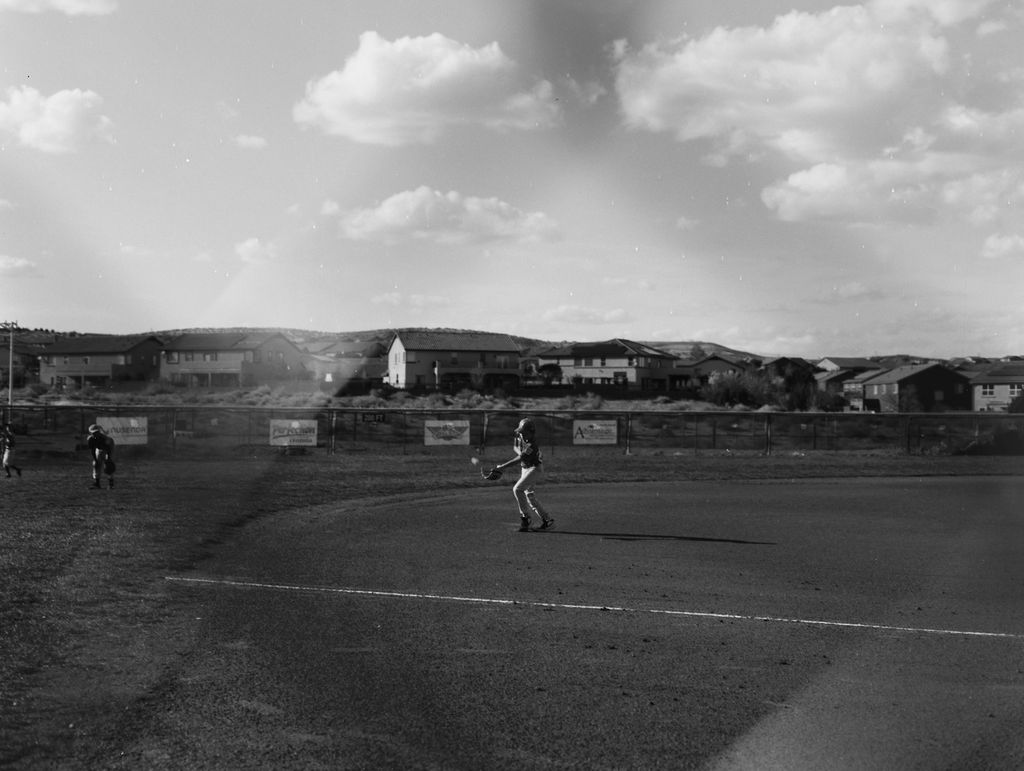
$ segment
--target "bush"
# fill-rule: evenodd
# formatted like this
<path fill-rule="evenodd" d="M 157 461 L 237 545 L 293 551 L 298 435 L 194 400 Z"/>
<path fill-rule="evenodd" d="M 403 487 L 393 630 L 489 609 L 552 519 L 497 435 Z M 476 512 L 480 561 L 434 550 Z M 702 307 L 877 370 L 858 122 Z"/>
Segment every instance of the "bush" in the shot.
<path fill-rule="evenodd" d="M 1024 413 L 1024 393 L 1013 398 L 1008 407 L 1008 412 L 1013 413 Z"/>
<path fill-rule="evenodd" d="M 726 373 L 712 373 L 708 384 L 701 389 L 701 397 L 708 402 L 720 406 L 734 407 L 738 405 L 754 408 L 779 403 L 778 387 L 765 377 L 751 373 Z"/>

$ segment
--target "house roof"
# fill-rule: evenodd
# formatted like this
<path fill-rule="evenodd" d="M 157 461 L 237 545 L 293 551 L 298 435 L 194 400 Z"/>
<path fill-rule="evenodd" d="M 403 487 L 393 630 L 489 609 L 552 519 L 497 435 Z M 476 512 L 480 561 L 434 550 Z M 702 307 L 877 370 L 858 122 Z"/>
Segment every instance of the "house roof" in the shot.
<path fill-rule="evenodd" d="M 928 363 L 926 364 L 908 365 L 886 370 L 865 379 L 864 382 L 876 385 L 898 383 L 915 376 L 925 371 L 937 368 L 944 370 L 950 374 L 966 380 L 964 376 L 937 363 Z"/>
<path fill-rule="evenodd" d="M 538 354 L 539 358 L 566 358 L 632 355 L 637 356 L 644 356 L 656 358 L 675 359 L 674 355 L 651 346 L 620 338 L 615 338 L 608 341 L 575 343 L 545 351 Z"/>
<path fill-rule="evenodd" d="M 988 371 L 977 375 L 971 378 L 972 384 L 1001 384 L 1024 383 L 1024 363 L 1016 362 L 1002 365 L 994 368 Z"/>
<path fill-rule="evenodd" d="M 848 380 L 844 382 L 854 384 L 859 383 L 863 383 L 876 377 L 886 371 L 884 368 L 878 367 L 874 369 L 856 373 Z"/>
<path fill-rule="evenodd" d="M 48 355 L 55 354 L 117 354 L 129 352 L 145 342 L 151 340 L 159 344 L 160 340 L 152 335 L 119 336 L 115 335 L 83 335 L 58 340 L 42 349 L 44 354 Z"/>
<path fill-rule="evenodd" d="M 406 350 L 431 351 L 477 351 L 518 353 L 520 349 L 508 334 L 476 332 L 458 332 L 401 330 L 396 335 L 395 340 L 400 340 Z"/>
<path fill-rule="evenodd" d="M 164 344 L 164 350 L 177 351 L 210 351 L 253 350 L 259 348 L 271 339 L 280 338 L 287 341 L 287 338 L 279 333 L 183 333 Z"/>
<path fill-rule="evenodd" d="M 822 362 L 828 362 L 834 365 L 840 369 L 851 370 L 857 370 L 874 369 L 878 368 L 878 364 L 870 359 L 858 357 L 838 357 L 830 356 L 819 360 L 818 365 L 820 366 Z"/>
<path fill-rule="evenodd" d="M 814 373 L 814 379 L 819 383 L 834 381 L 844 381 L 852 379 L 858 373 L 849 369 L 837 369 Z"/>

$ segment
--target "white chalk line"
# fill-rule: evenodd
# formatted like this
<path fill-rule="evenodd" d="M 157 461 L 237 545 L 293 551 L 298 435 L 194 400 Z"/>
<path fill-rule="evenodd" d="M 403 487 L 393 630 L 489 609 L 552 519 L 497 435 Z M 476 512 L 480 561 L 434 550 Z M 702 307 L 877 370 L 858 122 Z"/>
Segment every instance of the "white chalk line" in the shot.
<path fill-rule="evenodd" d="M 1024 634 L 887 625 L 883 624 L 809 619 L 762 615 L 600 605 L 563 603 L 404 592 L 243 581 L 225 579 L 166 576 L 165 581 L 180 583 L 299 592 L 387 598 L 427 600 L 464 603 L 610 612 L 672 616 L 719 620 L 749 621 L 774 623 L 936 635 L 1012 639 L 1023 639 Z"/>

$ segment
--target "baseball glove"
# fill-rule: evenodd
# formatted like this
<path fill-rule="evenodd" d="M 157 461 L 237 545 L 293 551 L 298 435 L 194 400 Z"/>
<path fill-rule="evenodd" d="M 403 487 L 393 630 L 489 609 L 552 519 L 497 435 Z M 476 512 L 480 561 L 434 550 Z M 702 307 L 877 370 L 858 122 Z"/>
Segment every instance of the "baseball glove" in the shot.
<path fill-rule="evenodd" d="M 115 473 L 116 469 L 116 465 L 114 461 L 109 459 L 104 462 L 103 470 L 105 474 L 111 475 Z"/>
<path fill-rule="evenodd" d="M 494 481 L 500 479 L 502 476 L 502 470 L 495 468 L 486 471 L 482 470 L 481 472 L 483 479 L 490 481 Z"/>

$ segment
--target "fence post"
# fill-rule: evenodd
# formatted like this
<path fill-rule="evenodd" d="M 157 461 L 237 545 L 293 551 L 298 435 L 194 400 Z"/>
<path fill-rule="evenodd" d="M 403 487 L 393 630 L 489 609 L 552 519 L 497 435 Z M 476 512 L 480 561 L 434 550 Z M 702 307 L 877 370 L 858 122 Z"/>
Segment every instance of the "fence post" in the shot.
<path fill-rule="evenodd" d="M 764 454 L 770 456 L 772 453 L 772 417 L 771 413 L 765 413 L 765 447 Z"/>
<path fill-rule="evenodd" d="M 627 412 L 626 415 L 626 427 L 625 450 L 625 455 L 629 455 L 631 451 L 631 413 Z"/>

